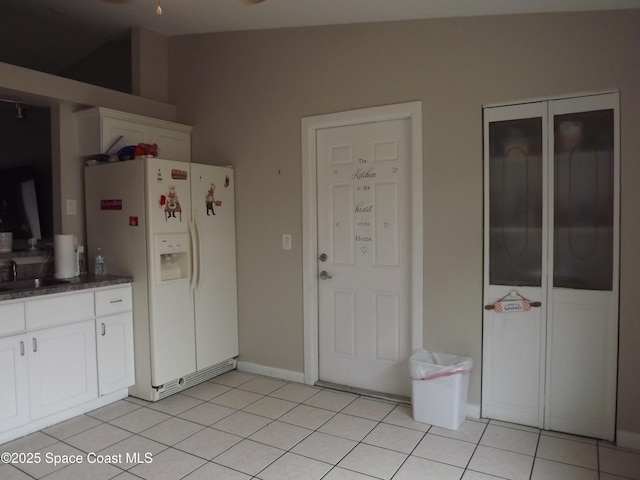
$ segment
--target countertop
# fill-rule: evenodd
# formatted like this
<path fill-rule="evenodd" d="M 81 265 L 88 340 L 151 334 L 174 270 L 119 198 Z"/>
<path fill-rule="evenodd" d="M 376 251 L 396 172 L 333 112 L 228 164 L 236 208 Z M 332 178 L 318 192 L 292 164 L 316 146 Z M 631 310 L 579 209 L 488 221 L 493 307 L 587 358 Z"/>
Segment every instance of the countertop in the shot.
<path fill-rule="evenodd" d="M 35 288 L 12 291 L 0 291 L 0 301 L 28 298 L 50 294 L 70 292 L 93 288 L 97 288 L 129 283 L 133 282 L 133 277 L 124 275 L 106 275 L 98 277 L 92 274 L 83 274 L 77 277 L 65 279 L 65 283 L 57 285 L 46 286 Z M 11 284 L 11 282 L 0 282 L 0 287 Z"/>

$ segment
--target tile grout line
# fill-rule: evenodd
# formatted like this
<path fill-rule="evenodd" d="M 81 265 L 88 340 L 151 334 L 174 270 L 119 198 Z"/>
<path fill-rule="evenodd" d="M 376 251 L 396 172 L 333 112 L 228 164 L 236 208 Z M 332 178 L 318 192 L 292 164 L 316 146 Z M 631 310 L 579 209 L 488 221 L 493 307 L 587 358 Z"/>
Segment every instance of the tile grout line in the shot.
<path fill-rule="evenodd" d="M 407 456 L 398 468 L 393 474 L 390 478 L 392 480 L 411 457 L 420 444 L 425 438 L 433 426 L 434 425 L 430 425 L 420 438 L 416 444 L 411 450 Z M 463 470 L 463 474 L 464 476 L 464 472 Z"/>
<path fill-rule="evenodd" d="M 487 427 L 489 423 L 488 422 L 484 424 L 484 427 L 480 436 L 475 444 L 473 451 L 469 458 L 465 467 L 464 468 L 462 476 L 468 471 L 466 470 L 475 471 L 469 469 L 469 465 L 470 465 L 473 458 L 473 457 L 478 449 L 480 442 L 486 431 Z M 484 472 L 479 472 L 482 473 Z"/>
<path fill-rule="evenodd" d="M 533 476 L 537 457 L 538 450 L 540 445 L 542 435 L 540 430 L 539 429 L 536 445 L 535 451 L 534 452 L 532 465 L 529 477 L 530 480 L 533 480 Z"/>

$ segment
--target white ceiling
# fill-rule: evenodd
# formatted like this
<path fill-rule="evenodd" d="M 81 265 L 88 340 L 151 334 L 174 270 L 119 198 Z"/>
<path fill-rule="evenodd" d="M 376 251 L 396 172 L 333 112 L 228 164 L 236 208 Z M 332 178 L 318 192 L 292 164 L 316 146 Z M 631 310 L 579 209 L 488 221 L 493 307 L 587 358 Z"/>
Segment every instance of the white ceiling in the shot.
<path fill-rule="evenodd" d="M 163 10 L 163 15 L 155 15 L 157 0 L 2 0 L 4 7 L 21 10 L 35 16 L 41 16 L 53 22 L 66 22 L 77 28 L 81 26 L 91 30 L 95 34 L 107 38 L 132 27 L 139 26 L 170 36 L 197 33 L 370 22 L 446 17 L 553 12 L 640 8 L 640 0 L 289 0 L 268 0 L 254 5 L 250 0 L 159 0 Z"/>

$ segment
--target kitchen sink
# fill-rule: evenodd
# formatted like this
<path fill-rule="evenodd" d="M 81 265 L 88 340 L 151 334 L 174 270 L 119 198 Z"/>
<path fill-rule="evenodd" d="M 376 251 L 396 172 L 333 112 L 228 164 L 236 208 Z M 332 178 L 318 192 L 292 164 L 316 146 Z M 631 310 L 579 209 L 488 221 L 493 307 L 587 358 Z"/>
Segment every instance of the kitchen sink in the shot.
<path fill-rule="evenodd" d="M 41 278 L 35 278 L 4 282 L 0 283 L 0 292 L 7 292 L 25 290 L 29 290 L 54 286 L 67 284 L 71 282 L 65 280 L 48 277 L 43 277 Z"/>

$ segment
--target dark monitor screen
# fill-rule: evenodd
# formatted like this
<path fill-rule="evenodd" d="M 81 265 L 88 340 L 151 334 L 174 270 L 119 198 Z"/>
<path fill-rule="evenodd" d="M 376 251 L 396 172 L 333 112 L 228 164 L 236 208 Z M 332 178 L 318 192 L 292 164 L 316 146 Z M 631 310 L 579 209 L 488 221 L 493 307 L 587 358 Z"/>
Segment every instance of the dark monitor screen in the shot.
<path fill-rule="evenodd" d="M 0 231 L 11 231 L 15 239 L 41 238 L 41 230 L 37 202 L 34 174 L 32 167 L 17 167 L 0 170 Z"/>

